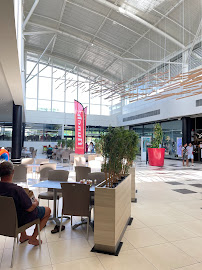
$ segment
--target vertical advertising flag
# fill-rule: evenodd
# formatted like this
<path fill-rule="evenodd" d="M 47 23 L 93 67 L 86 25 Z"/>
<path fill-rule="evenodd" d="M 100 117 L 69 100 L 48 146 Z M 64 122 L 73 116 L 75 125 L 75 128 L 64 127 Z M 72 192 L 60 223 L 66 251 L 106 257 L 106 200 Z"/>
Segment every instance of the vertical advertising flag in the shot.
<path fill-rule="evenodd" d="M 87 107 L 85 107 L 84 110 L 84 118 L 85 116 L 84 121 L 84 144 L 85 148 L 84 152 L 86 152 L 86 128 L 87 114 Z"/>
<path fill-rule="evenodd" d="M 84 109 L 82 104 L 75 100 L 74 99 L 75 115 L 75 153 L 80 154 L 84 154 L 85 144 L 85 134 L 84 130 L 85 126 L 84 120 L 85 116 Z"/>

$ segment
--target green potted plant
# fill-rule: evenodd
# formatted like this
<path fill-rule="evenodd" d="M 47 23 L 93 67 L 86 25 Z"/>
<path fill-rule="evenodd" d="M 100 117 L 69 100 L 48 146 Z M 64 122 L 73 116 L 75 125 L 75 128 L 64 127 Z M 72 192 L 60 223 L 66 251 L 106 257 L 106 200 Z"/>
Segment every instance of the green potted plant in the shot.
<path fill-rule="evenodd" d="M 131 220 L 131 188 L 132 184 L 131 175 L 127 173 L 130 166 L 131 166 L 136 155 L 138 139 L 137 135 L 134 131 L 124 130 L 124 128 L 117 127 L 115 128 L 109 127 L 107 131 L 101 137 L 101 149 L 104 159 L 103 170 L 105 173 L 105 181 L 101 182 L 95 189 L 95 201 L 94 206 L 95 210 L 94 223 L 94 250 L 114 254 L 116 253 L 120 246 L 120 240 L 128 224 Z"/>
<path fill-rule="evenodd" d="M 94 141 L 94 145 L 96 154 L 102 154 L 102 146 L 101 139 L 96 138 Z"/>
<path fill-rule="evenodd" d="M 106 175 L 106 180 L 108 177 L 108 183 L 109 187 L 113 187 L 113 184 L 118 182 L 122 177 L 128 173 L 128 169 L 132 166 L 132 163 L 135 158 L 137 152 L 138 136 L 134 131 L 124 130 L 124 128 L 120 127 L 115 128 L 109 127 L 106 133 L 101 136 L 101 148 L 102 154 L 104 158 L 104 163 L 102 169 Z"/>
<path fill-rule="evenodd" d="M 66 140 L 66 148 L 70 150 L 73 150 L 74 148 L 75 143 L 74 140 Z"/>
<path fill-rule="evenodd" d="M 59 149 L 61 146 L 61 144 L 62 140 L 58 140 L 57 143 Z"/>
<path fill-rule="evenodd" d="M 66 140 L 64 139 L 63 138 L 61 144 L 62 142 L 62 148 L 64 148 L 66 144 Z"/>
<path fill-rule="evenodd" d="M 163 166 L 164 164 L 165 148 L 162 148 L 163 133 L 161 125 L 158 123 L 156 123 L 154 127 L 154 138 L 153 136 L 151 147 L 148 148 L 148 153 L 149 165 L 154 166 Z"/>

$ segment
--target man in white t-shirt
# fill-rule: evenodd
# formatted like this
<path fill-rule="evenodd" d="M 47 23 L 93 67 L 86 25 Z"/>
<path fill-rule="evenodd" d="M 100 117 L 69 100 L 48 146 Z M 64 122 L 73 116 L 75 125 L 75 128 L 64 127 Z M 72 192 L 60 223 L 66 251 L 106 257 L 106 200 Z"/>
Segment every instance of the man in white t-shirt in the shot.
<path fill-rule="evenodd" d="M 194 164 L 193 151 L 193 147 L 191 143 L 190 142 L 187 148 L 188 154 L 188 160 L 191 159 L 192 165 L 193 166 L 194 165 L 193 162 Z"/>

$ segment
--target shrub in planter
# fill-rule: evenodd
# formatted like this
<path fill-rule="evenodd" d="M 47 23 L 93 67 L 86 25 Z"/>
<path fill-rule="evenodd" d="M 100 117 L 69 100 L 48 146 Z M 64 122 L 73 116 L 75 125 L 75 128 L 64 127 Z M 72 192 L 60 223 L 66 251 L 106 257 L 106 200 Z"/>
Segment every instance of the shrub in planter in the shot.
<path fill-rule="evenodd" d="M 66 148 L 70 150 L 73 150 L 75 145 L 75 141 L 73 140 L 66 140 L 65 144 L 66 142 Z"/>
<path fill-rule="evenodd" d="M 164 164 L 165 148 L 161 148 L 163 137 L 163 133 L 161 125 L 158 122 L 154 127 L 154 137 L 152 141 L 152 146 L 149 148 L 148 149 L 149 165 L 154 166 L 163 166 Z"/>
<path fill-rule="evenodd" d="M 60 149 L 61 145 L 62 140 L 58 140 L 57 143 L 57 144 Z"/>
<path fill-rule="evenodd" d="M 102 146 L 101 139 L 98 139 L 98 138 L 94 140 L 94 145 L 96 154 L 102 154 Z"/>
<path fill-rule="evenodd" d="M 108 187 L 112 187 L 114 183 L 117 183 L 121 176 L 127 174 L 128 170 L 136 156 L 137 150 L 138 138 L 137 134 L 133 131 L 128 130 L 124 130 L 124 128 L 119 127 L 115 128 L 109 127 L 106 133 L 101 136 L 101 148 L 102 154 L 104 158 L 104 163 L 101 169 L 105 172 L 107 180 L 107 174 L 109 175 L 108 182 Z"/>

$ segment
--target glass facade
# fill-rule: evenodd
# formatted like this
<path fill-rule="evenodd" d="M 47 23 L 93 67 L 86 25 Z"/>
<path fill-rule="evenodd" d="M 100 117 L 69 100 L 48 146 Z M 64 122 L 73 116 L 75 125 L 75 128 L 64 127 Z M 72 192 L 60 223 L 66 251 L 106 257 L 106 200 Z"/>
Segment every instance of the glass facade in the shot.
<path fill-rule="evenodd" d="M 55 142 L 58 140 L 62 138 L 62 125 L 46 124 L 26 123 L 25 130 L 25 141 L 42 141 Z"/>
<path fill-rule="evenodd" d="M 59 67 L 53 61 L 49 64 L 45 64 L 41 63 L 37 64 L 33 61 L 27 60 L 26 69 L 26 110 L 50 111 L 64 113 L 74 113 L 74 99 L 75 99 L 82 103 L 84 107 L 88 107 L 87 113 L 94 115 L 110 115 L 114 111 L 110 108 L 121 102 L 120 99 L 113 100 L 105 99 L 105 96 L 101 94 L 95 95 L 92 93 L 99 88 L 102 92 L 101 86 L 97 84 L 88 77 L 82 76 L 78 68 L 71 72 L 65 68 Z"/>
<path fill-rule="evenodd" d="M 12 139 L 12 123 L 7 123 L 3 122 L 1 123 L 0 121 L 0 140 L 3 141 L 1 140 L 11 141 Z"/>
<path fill-rule="evenodd" d="M 42 142 L 56 142 L 64 137 L 66 139 L 75 139 L 75 126 L 73 125 L 64 126 L 64 130 L 61 124 L 50 124 L 30 123 L 26 123 L 25 126 L 25 141 Z M 96 138 L 100 138 L 101 133 L 105 132 L 107 128 L 108 127 L 94 126 L 87 126 L 86 129 L 86 138 L 88 143 L 92 141 Z M 6 123 L 2 122 L 1 124 L 0 122 L 0 141 L 11 141 L 12 139 L 12 123 Z M 64 134 L 61 133 L 64 132 Z"/>
<path fill-rule="evenodd" d="M 93 126 L 87 126 L 86 129 L 86 140 L 88 144 L 92 141 L 97 138 L 100 138 L 101 133 L 105 132 L 107 128 L 108 127 L 103 127 L 97 126 L 99 127 Z M 75 137 L 75 127 L 73 126 L 69 126 L 64 128 L 64 138 L 70 139 L 74 139 Z"/>
<path fill-rule="evenodd" d="M 177 142 L 178 138 L 182 138 L 182 121 L 180 120 L 172 120 L 174 121 L 170 121 L 162 122 L 160 123 L 163 131 L 163 143 L 162 147 L 166 148 L 165 149 L 165 157 L 172 158 L 177 158 Z M 153 137 L 153 135 L 154 123 L 150 124 L 147 124 L 134 126 L 130 128 L 134 130 L 139 136 L 139 149 L 140 147 L 140 140 L 142 136 L 146 136 Z"/>

